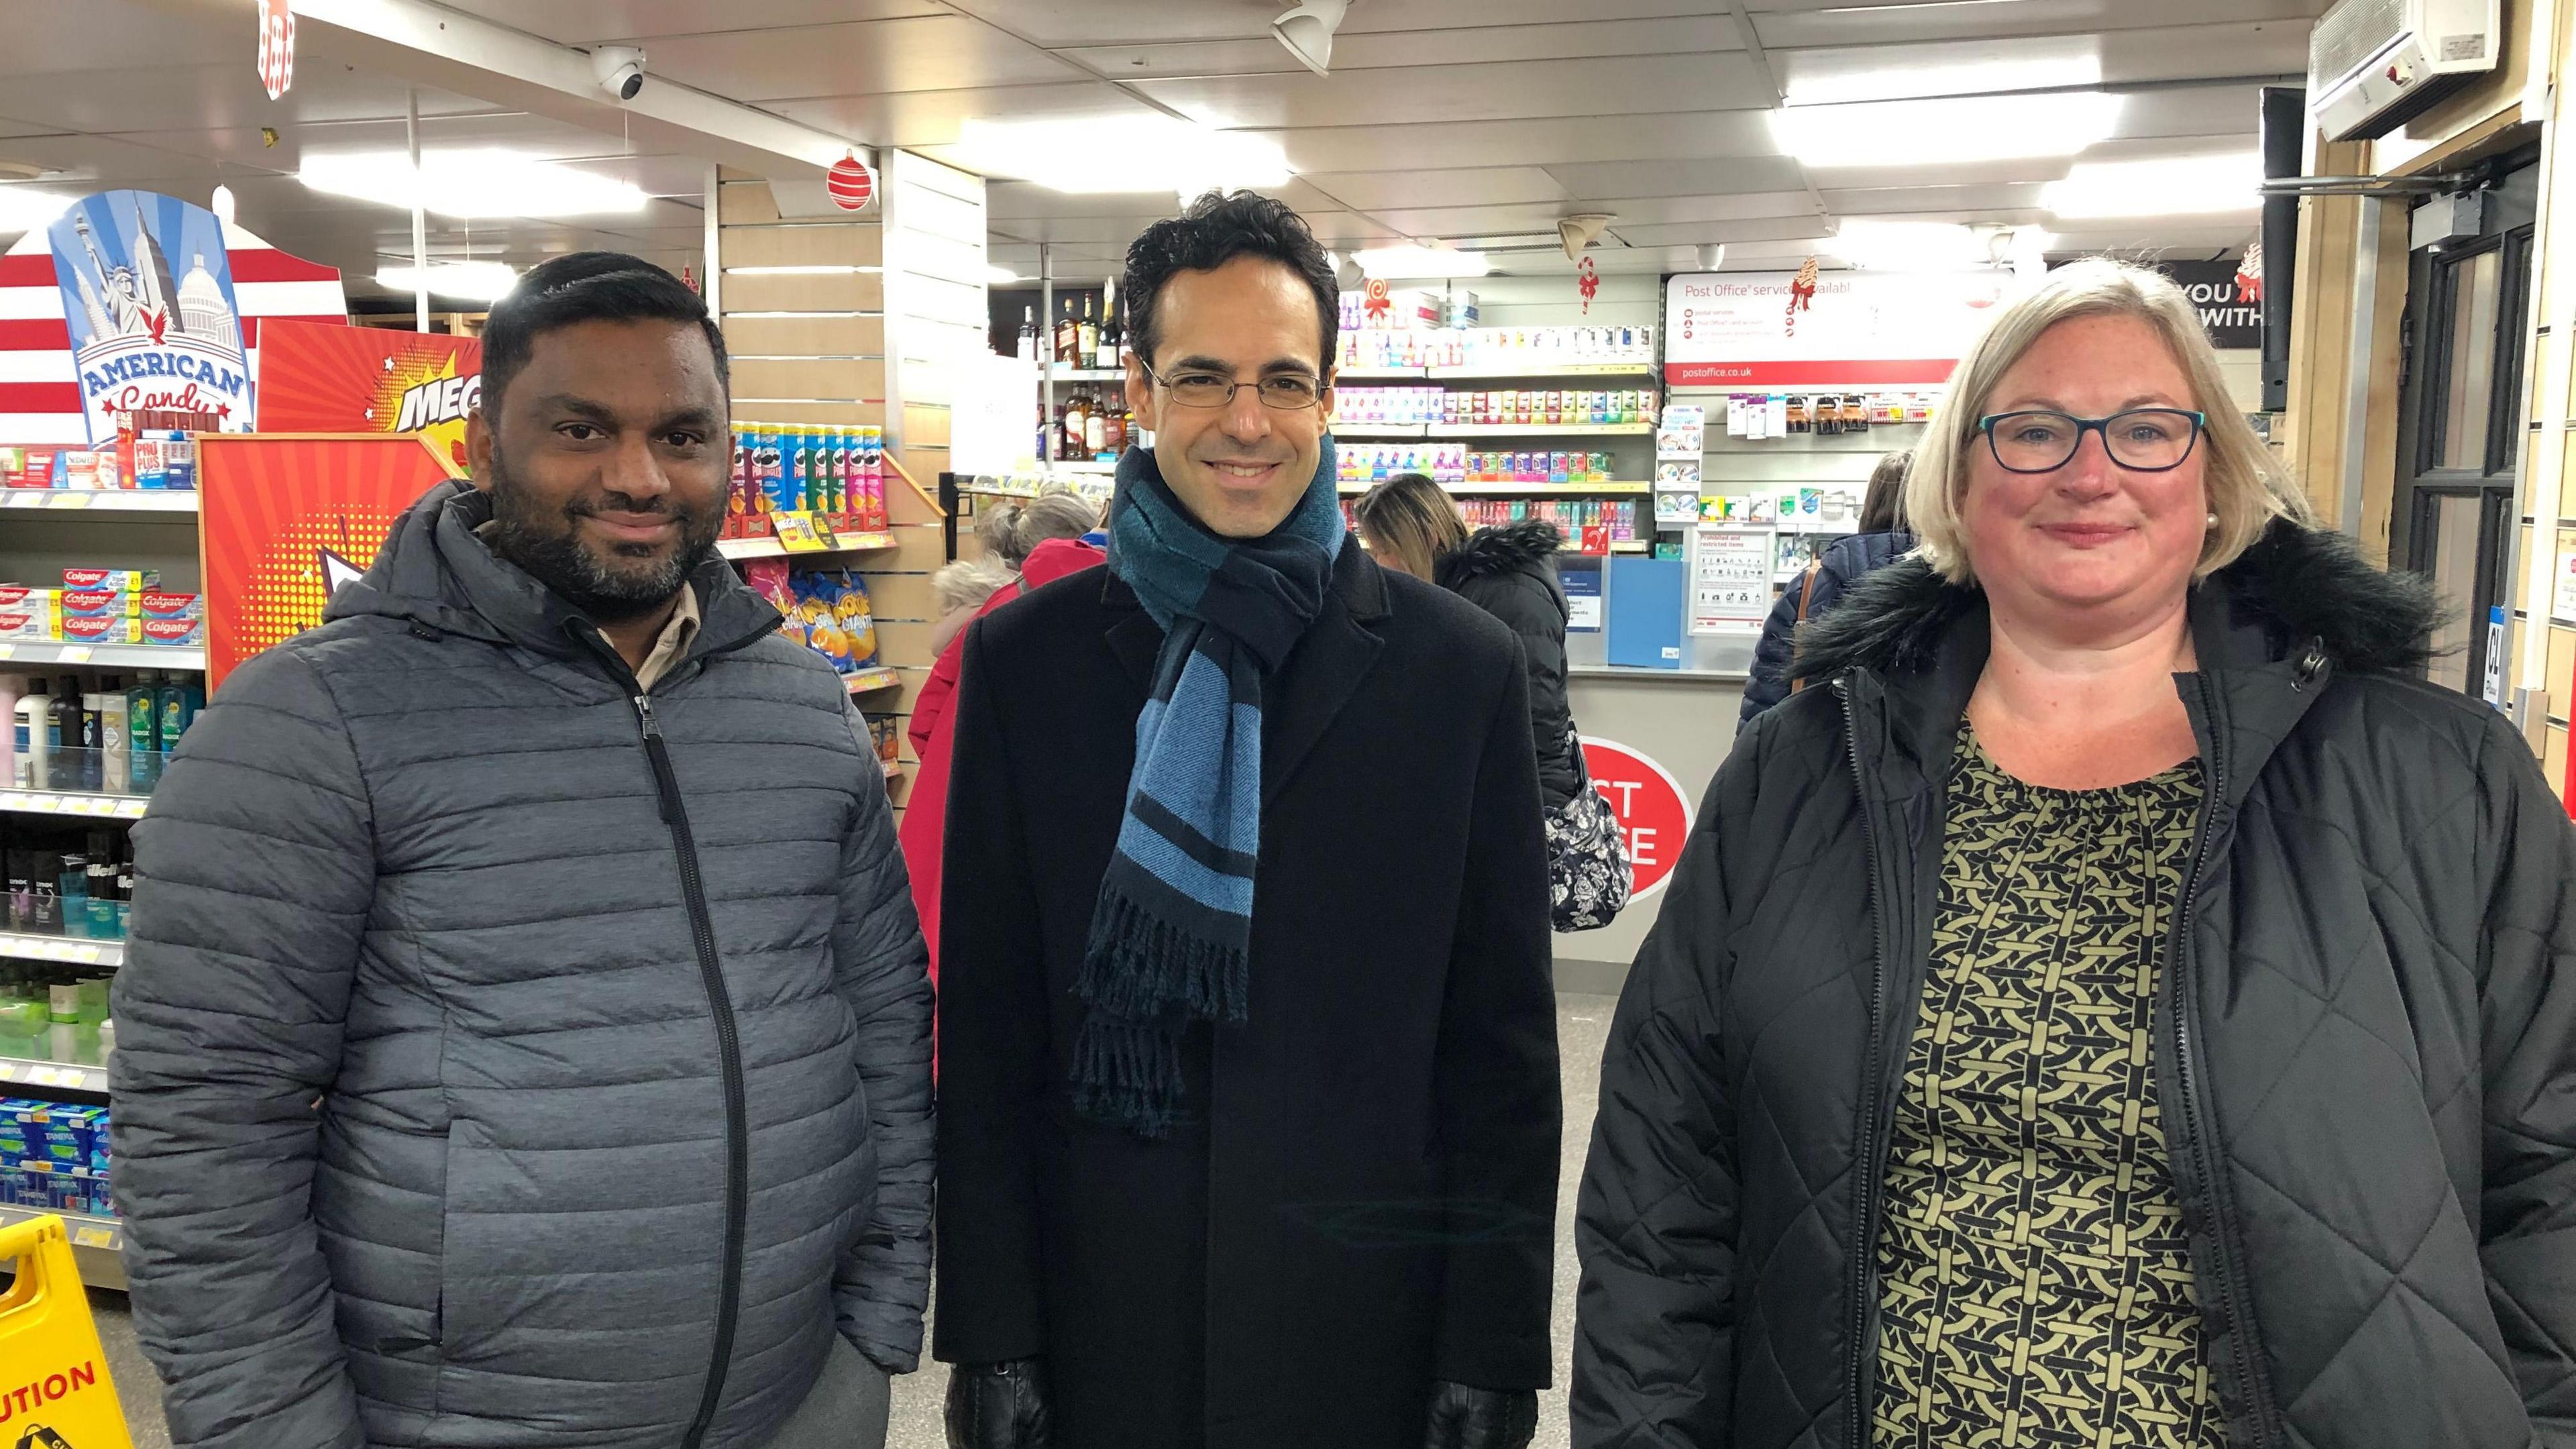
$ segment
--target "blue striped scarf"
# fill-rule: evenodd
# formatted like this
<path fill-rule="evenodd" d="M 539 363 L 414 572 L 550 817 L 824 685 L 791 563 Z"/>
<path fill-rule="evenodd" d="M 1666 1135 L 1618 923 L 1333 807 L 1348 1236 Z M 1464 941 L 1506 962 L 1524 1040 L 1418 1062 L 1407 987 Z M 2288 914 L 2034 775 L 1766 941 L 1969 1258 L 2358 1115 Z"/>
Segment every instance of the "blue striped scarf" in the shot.
<path fill-rule="evenodd" d="M 1077 1044 L 1072 1084 L 1077 1111 L 1150 1137 L 1166 1136 L 1180 1120 L 1182 1036 L 1197 1022 L 1240 1023 L 1247 1018 L 1249 937 L 1260 832 L 1263 687 L 1319 612 L 1345 537 L 1329 437 L 1317 473 L 1289 519 L 1262 539 L 1218 537 L 1188 514 L 1166 484 L 1150 450 L 1132 450 L 1120 465 L 1111 515 L 1108 565 L 1165 631 L 1148 700 L 1137 721 L 1135 758 L 1115 852 L 1104 875 L 1075 990 L 1089 1008 Z"/>

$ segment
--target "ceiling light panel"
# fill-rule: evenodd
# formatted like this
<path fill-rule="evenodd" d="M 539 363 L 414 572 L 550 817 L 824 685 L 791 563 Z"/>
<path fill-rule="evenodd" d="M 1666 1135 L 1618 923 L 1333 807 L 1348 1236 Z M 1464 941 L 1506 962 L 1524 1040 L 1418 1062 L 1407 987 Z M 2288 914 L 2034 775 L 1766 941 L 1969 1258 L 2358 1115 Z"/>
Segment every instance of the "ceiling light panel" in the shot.
<path fill-rule="evenodd" d="M 1409 280 L 1482 277 L 1491 273 L 1491 262 L 1484 253 L 1414 245 L 1358 250 L 1353 257 L 1367 277 L 1391 280 Z"/>
<path fill-rule="evenodd" d="M 1168 192 L 1191 196 L 1208 189 L 1274 188 L 1286 185 L 1292 175 L 1276 142 L 1255 135 L 1219 130 L 1158 114 L 1044 122 L 967 120 L 948 156 L 953 163 L 988 176 L 1019 178 L 1067 194 Z"/>
<path fill-rule="evenodd" d="M 2059 218 L 2135 217 L 2177 215 L 2206 215 L 2259 210 L 2263 175 L 2259 153 L 2248 152 L 2078 164 L 2065 178 L 2042 189 L 2042 207 Z"/>
<path fill-rule="evenodd" d="M 433 262 L 425 269 L 426 289 L 431 295 L 488 302 L 504 296 L 514 288 L 518 274 L 506 264 L 492 261 L 475 262 Z M 381 266 L 375 274 L 377 284 L 399 292 L 414 293 L 425 289 L 419 284 L 424 270 L 408 264 Z"/>
<path fill-rule="evenodd" d="M 1768 113 L 1775 144 L 1807 166 L 1820 169 L 1922 165 L 2073 155 L 2109 137 L 2117 124 L 2124 98 L 2094 91 L 2063 92 L 1785 107 Z"/>
<path fill-rule="evenodd" d="M 550 218 L 633 213 L 643 210 L 648 199 L 642 191 L 625 181 L 513 151 L 476 148 L 426 151 L 416 174 L 405 152 L 359 152 L 305 156 L 296 176 L 309 189 L 409 211 L 416 200 L 430 213 L 464 219 L 503 218 Z"/>
<path fill-rule="evenodd" d="M 2011 56 L 1996 55 L 1982 42 L 1961 60 L 1889 65 L 1881 49 L 1859 48 L 1789 52 L 1786 104 L 1792 107 L 1933 97 L 1971 97 L 2001 93 L 2099 86 L 2103 77 L 2097 39 L 2051 46 L 2038 39 L 2016 43 Z M 1961 54 L 1967 47 L 1940 47 L 1940 53 Z"/>

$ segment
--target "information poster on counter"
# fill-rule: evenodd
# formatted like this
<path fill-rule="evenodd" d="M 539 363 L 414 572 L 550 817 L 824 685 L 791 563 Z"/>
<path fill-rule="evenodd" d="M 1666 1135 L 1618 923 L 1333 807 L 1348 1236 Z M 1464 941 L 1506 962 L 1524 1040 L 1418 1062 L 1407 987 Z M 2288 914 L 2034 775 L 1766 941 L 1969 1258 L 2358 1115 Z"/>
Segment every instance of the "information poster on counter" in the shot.
<path fill-rule="evenodd" d="M 426 490 L 463 473 L 419 434 L 295 436 L 227 433 L 200 438 L 201 550 L 209 692 L 248 657 L 320 623 L 331 592 L 369 567 L 396 521 Z"/>
<path fill-rule="evenodd" d="M 1960 356 L 2002 305 L 2026 285 L 2011 272 L 1996 271 L 1916 273 L 1829 270 L 1804 283 L 1792 272 L 1685 274 L 1669 278 L 1665 303 L 1666 382 L 1678 388 L 1930 387 L 1945 383 Z"/>
<path fill-rule="evenodd" d="M 1774 530 L 1705 527 L 1694 530 L 1690 582 L 1690 633 L 1697 636 L 1759 634 L 1773 602 Z"/>

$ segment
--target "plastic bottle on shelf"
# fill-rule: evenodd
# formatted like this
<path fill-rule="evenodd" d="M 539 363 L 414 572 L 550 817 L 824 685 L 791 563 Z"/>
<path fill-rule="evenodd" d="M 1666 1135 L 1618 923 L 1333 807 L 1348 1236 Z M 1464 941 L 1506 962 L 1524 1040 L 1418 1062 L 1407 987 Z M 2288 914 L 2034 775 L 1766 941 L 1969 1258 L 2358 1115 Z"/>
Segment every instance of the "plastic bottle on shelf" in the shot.
<path fill-rule="evenodd" d="M 85 722 L 81 686 L 74 677 L 63 676 L 49 706 L 49 742 L 51 765 L 51 788 L 59 790 L 78 790 L 83 776 Z"/>
<path fill-rule="evenodd" d="M 32 682 L 16 675 L 0 675 L 0 787 L 22 785 L 26 754 L 30 743 L 30 733 L 17 710 L 18 702 Z"/>
<path fill-rule="evenodd" d="M 148 793 L 157 783 L 161 758 L 159 729 L 157 719 L 159 672 L 141 669 L 127 692 L 127 727 L 129 762 L 126 788 L 134 794 Z"/>
<path fill-rule="evenodd" d="M 203 686 L 191 680 L 183 680 L 175 671 L 166 675 L 158 695 L 156 714 L 161 733 L 164 765 L 177 748 L 184 731 L 204 702 Z"/>
<path fill-rule="evenodd" d="M 102 676 L 97 701 L 101 788 L 111 792 L 122 792 L 128 787 L 130 772 L 129 697 L 121 677 L 112 674 Z"/>

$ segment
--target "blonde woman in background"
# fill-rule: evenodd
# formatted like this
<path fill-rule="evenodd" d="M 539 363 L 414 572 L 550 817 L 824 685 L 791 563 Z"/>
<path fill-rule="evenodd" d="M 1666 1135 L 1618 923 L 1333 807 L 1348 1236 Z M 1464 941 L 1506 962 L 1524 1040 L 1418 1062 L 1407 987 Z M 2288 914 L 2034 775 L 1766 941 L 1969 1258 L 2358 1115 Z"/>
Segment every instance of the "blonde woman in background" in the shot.
<path fill-rule="evenodd" d="M 907 730 L 918 761 L 898 832 L 929 951 L 931 980 L 937 982 L 943 847 L 953 702 L 962 660 L 962 634 L 967 623 L 1028 591 L 1103 562 L 1105 551 L 1080 540 L 1100 523 L 1102 506 L 1080 495 L 1059 490 L 1022 503 L 1003 501 L 980 511 L 975 530 L 982 558 L 948 564 L 933 575 L 933 592 L 943 615 L 934 633 L 937 662 L 914 702 Z"/>
<path fill-rule="evenodd" d="M 2432 597 L 2318 528 L 2229 399 L 2191 303 L 2158 274 L 2097 259 L 2055 271 L 1970 348 L 1911 471 L 1906 508 L 1921 551 L 1863 580 L 1806 638 L 1796 670 L 1821 682 L 1753 722 L 1716 778 L 1617 1012 L 1577 1217 L 1582 1268 L 1571 1409 L 1577 1449 L 1654 1445 L 1919 1449 L 1976 1443 L 2196 1446 L 2569 1446 L 2576 1425 L 2576 831 L 2503 716 L 2422 679 Z"/>

